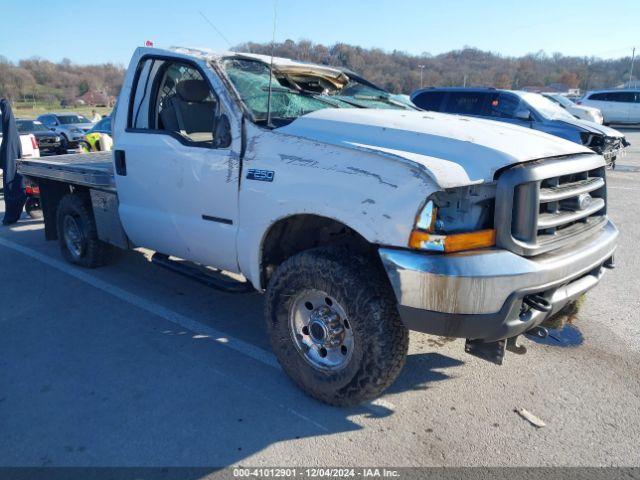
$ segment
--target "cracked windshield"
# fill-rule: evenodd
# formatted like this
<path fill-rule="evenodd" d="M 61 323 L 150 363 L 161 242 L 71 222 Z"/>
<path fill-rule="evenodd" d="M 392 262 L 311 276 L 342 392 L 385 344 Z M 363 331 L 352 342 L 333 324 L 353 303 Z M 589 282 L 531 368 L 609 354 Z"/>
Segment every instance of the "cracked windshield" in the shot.
<path fill-rule="evenodd" d="M 279 124 L 284 124 L 302 115 L 325 108 L 373 108 L 415 110 L 415 108 L 393 99 L 392 95 L 363 79 L 351 77 L 340 70 L 313 66 L 306 68 L 297 65 L 293 67 L 274 67 L 271 85 L 271 118 Z M 223 61 L 223 66 L 245 105 L 253 114 L 257 123 L 266 122 L 269 100 L 270 65 L 259 61 L 240 58 L 228 58 Z"/>

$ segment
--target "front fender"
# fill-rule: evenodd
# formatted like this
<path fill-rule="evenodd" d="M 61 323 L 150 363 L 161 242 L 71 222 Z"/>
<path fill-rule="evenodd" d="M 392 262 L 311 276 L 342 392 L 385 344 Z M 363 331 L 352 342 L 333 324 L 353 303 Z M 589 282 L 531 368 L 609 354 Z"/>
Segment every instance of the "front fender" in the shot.
<path fill-rule="evenodd" d="M 331 145 L 260 129 L 252 125 L 248 129 L 247 151 L 243 163 L 239 203 L 239 225 L 237 241 L 238 263 L 242 272 L 256 288 L 260 288 L 261 259 L 262 243 L 267 232 L 280 219 L 294 215 L 309 214 L 333 219 L 353 229 L 370 243 L 402 247 L 406 246 L 418 210 L 426 197 L 437 189 L 434 182 L 412 166 L 381 155 Z M 271 173 L 260 176 L 248 175 L 249 170 Z"/>

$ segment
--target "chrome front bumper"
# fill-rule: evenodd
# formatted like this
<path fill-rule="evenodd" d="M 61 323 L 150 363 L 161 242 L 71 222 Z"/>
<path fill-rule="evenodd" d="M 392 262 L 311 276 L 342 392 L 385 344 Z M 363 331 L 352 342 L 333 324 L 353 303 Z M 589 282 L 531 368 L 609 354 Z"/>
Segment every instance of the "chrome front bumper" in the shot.
<path fill-rule="evenodd" d="M 430 254 L 407 250 L 380 248 L 379 253 L 398 301 L 400 314 L 407 327 L 428 333 L 490 341 L 517 335 L 537 325 L 597 284 L 603 273 L 603 264 L 614 254 L 618 231 L 610 220 L 598 233 L 580 242 L 552 252 L 532 257 L 524 257 L 502 249 L 480 250 L 455 254 Z M 523 312 L 522 300 L 527 294 L 540 294 L 552 304 L 552 310 L 547 313 L 532 310 Z"/>

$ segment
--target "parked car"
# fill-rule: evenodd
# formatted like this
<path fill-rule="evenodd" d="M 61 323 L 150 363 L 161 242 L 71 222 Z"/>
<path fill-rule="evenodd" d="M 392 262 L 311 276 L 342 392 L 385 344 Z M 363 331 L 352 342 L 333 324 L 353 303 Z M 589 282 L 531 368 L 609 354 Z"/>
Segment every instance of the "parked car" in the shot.
<path fill-rule="evenodd" d="M 490 88 L 427 88 L 415 92 L 410 96 L 413 103 L 422 109 L 447 113 L 484 117 L 542 131 L 588 147 L 597 153 L 603 155 L 609 166 L 614 167 L 617 158 L 629 143 L 621 132 L 608 127 L 576 118 L 561 107 L 539 94 L 521 91 L 501 90 Z"/>
<path fill-rule="evenodd" d="M 61 139 L 61 149 L 64 153 L 69 149 L 75 149 L 79 147 L 79 142 L 84 139 L 85 134 L 93 127 L 93 123 L 88 119 L 81 115 L 73 113 L 47 113 L 36 118 L 53 131 L 60 135 Z"/>
<path fill-rule="evenodd" d="M 152 262 L 227 291 L 265 291 L 265 318 L 271 345 L 284 371 L 309 395 L 333 405 L 351 405 L 370 400 L 387 388 L 400 373 L 408 350 L 408 329 L 466 339 L 465 352 L 502 364 L 506 347 L 522 352 L 515 340 L 523 332 L 545 336 L 541 323 L 577 305 L 578 299 L 600 281 L 605 269 L 611 267 L 619 233 L 607 216 L 605 159 L 585 147 L 545 133 L 503 123 L 416 110 L 332 67 L 231 51 L 221 55 L 195 49 L 138 48 L 132 58 L 113 119 L 114 151 L 67 156 L 55 163 L 21 159 L 19 171 L 40 186 L 46 239 L 56 240 L 66 261 L 89 268 L 109 263 L 111 249 L 144 247 L 155 251 Z M 222 270 L 242 275 L 240 283 L 220 274 Z M 204 274 L 201 265 L 216 267 Z"/>
<path fill-rule="evenodd" d="M 96 123 L 93 128 L 90 129 L 85 136 L 85 140 L 81 144 L 84 151 L 108 151 L 112 149 L 113 142 L 111 134 L 111 116 L 106 116 Z"/>
<path fill-rule="evenodd" d="M 582 105 L 578 105 L 565 96 L 560 94 L 550 93 L 543 93 L 542 95 L 557 104 L 562 108 L 568 111 L 569 113 L 577 118 L 600 124 L 603 124 L 603 116 L 599 109 Z"/>
<path fill-rule="evenodd" d="M 58 134 L 52 131 L 39 121 L 30 119 L 17 119 L 16 122 L 19 133 L 24 134 L 32 134 L 36 139 L 41 155 L 61 153 L 61 136 Z"/>
<path fill-rule="evenodd" d="M 616 90 L 600 90 L 587 92 L 583 98 L 577 103 L 582 106 L 588 106 L 597 108 L 601 110 L 605 124 L 615 123 L 626 124 L 633 124 L 640 123 L 640 89 L 630 89 L 626 90 L 618 89 Z"/>
<path fill-rule="evenodd" d="M 40 156 L 40 152 L 37 140 L 35 136 L 31 133 L 20 133 L 20 138 L 22 154 L 22 158 L 31 158 Z M 0 145 L 2 142 L 2 137 L 3 137 L 1 129 L 0 130 Z M 0 123 L 1 121 L 1 114 L 0 116 Z"/>

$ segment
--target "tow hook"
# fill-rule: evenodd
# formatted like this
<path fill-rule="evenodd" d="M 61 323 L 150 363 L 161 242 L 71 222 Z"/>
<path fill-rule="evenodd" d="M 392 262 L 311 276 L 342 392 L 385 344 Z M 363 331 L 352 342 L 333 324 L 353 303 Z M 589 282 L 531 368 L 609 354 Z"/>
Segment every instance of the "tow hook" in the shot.
<path fill-rule="evenodd" d="M 518 342 L 519 337 L 518 335 L 508 338 L 506 344 L 506 350 L 519 355 L 523 355 L 527 352 L 527 348 L 523 345 L 519 345 Z"/>
<path fill-rule="evenodd" d="M 550 312 L 552 310 L 552 306 L 549 301 L 540 295 L 536 294 L 532 294 L 524 297 L 523 302 L 528 306 L 536 310 L 546 313 Z"/>
<path fill-rule="evenodd" d="M 611 257 L 604 262 L 603 267 L 609 269 L 615 269 L 615 265 L 614 256 L 612 255 Z"/>
<path fill-rule="evenodd" d="M 525 335 L 528 335 L 543 339 L 547 337 L 549 333 L 547 329 L 543 327 L 537 326 L 525 332 Z"/>

